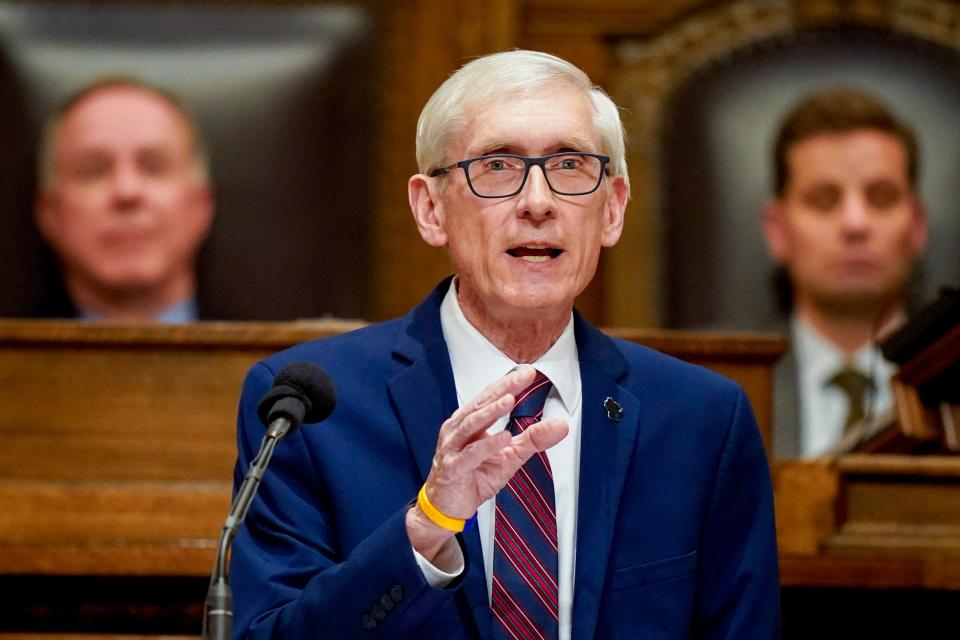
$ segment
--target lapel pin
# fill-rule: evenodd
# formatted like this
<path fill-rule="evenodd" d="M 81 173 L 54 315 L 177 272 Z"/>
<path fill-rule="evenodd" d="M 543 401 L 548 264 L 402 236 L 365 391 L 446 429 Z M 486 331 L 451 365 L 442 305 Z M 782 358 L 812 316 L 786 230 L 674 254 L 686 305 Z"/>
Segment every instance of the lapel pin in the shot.
<path fill-rule="evenodd" d="M 621 420 L 624 411 L 621 405 L 611 397 L 607 397 L 603 402 L 603 405 L 609 420 L 614 422 L 618 422 Z"/>

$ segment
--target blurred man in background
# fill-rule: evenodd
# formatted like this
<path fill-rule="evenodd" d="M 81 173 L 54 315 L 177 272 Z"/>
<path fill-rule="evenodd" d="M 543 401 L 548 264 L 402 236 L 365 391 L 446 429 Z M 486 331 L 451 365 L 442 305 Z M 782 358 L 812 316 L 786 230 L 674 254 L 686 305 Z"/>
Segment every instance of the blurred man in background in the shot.
<path fill-rule="evenodd" d="M 39 187 L 35 213 L 41 234 L 57 256 L 67 299 L 49 303 L 40 315 L 92 319 L 150 320 L 171 323 L 198 320 L 196 297 L 196 260 L 213 218 L 213 204 L 205 152 L 195 123 L 179 100 L 163 90 L 128 78 L 101 80 L 74 93 L 50 117 L 43 130 L 39 151 Z"/>
<path fill-rule="evenodd" d="M 791 350 L 777 367 L 774 412 L 774 453 L 779 456 L 817 456 L 829 450 L 850 427 L 891 407 L 889 383 L 894 366 L 882 358 L 875 339 L 903 322 L 906 314 L 906 292 L 916 263 L 924 248 L 927 231 L 926 216 L 916 194 L 918 147 L 913 131 L 876 98 L 856 89 L 839 89 L 813 94 L 794 108 L 782 123 L 775 147 L 775 197 L 766 208 L 763 227 L 769 252 L 782 268 L 777 278 L 782 305 L 790 311 Z"/>

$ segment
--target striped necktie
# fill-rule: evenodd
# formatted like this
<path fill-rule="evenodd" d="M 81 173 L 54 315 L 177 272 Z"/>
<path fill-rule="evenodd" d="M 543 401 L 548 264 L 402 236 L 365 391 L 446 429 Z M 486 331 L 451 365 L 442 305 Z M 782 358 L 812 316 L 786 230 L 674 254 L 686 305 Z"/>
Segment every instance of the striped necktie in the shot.
<path fill-rule="evenodd" d="M 551 468 L 545 452 L 538 452 L 525 463 L 496 497 L 493 573 L 491 608 L 495 621 L 495 638 L 508 640 L 556 640 L 558 633 L 558 556 L 554 488 Z M 518 397 L 508 424 L 514 436 L 541 420 L 545 401 L 553 383 L 538 371 L 536 378 Z"/>

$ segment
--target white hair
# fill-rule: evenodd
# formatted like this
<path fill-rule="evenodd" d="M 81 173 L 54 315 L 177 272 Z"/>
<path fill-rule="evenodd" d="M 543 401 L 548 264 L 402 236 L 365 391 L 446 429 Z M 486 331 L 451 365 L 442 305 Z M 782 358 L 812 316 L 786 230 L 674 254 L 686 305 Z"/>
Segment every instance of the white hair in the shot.
<path fill-rule="evenodd" d="M 603 152 L 610 157 L 609 170 L 612 175 L 619 175 L 628 180 L 625 152 L 625 136 L 617 106 L 603 90 L 593 84 L 587 75 L 576 66 L 556 56 L 542 52 L 523 50 L 512 50 L 480 57 L 466 64 L 450 76 L 434 93 L 423 108 L 417 124 L 416 153 L 419 171 L 425 173 L 460 159 L 446 157 L 447 147 L 456 133 L 466 126 L 468 118 L 474 109 L 513 94 L 528 93 L 551 86 L 566 85 L 581 90 L 593 108 L 593 122 L 602 140 Z"/>

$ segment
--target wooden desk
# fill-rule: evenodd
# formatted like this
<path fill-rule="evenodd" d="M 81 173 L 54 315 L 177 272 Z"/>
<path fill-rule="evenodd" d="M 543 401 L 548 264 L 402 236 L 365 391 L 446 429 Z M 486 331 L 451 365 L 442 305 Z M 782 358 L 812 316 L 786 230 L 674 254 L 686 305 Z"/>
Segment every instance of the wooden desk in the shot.
<path fill-rule="evenodd" d="M 212 550 L 228 508 L 234 451 L 234 422 L 238 393 L 245 370 L 257 359 L 300 340 L 336 333 L 356 326 L 338 322 L 301 325 L 208 324 L 178 327 L 150 327 L 91 325 L 63 322 L 24 322 L 0 322 L 0 472 L 0 573 L 68 575 L 204 575 L 212 565 Z"/>
<path fill-rule="evenodd" d="M 960 497 L 956 483 L 960 459 L 935 456 L 860 455 L 829 461 L 775 460 L 773 466 L 783 606 L 784 640 L 814 638 L 940 638 L 954 624 L 955 612 L 960 603 L 960 559 L 956 518 Z"/>
<path fill-rule="evenodd" d="M 868 455 L 854 454 L 831 461 L 777 460 L 773 466 L 782 585 L 786 587 L 835 587 L 883 589 L 927 589 L 960 591 L 960 458 L 945 456 Z"/>

